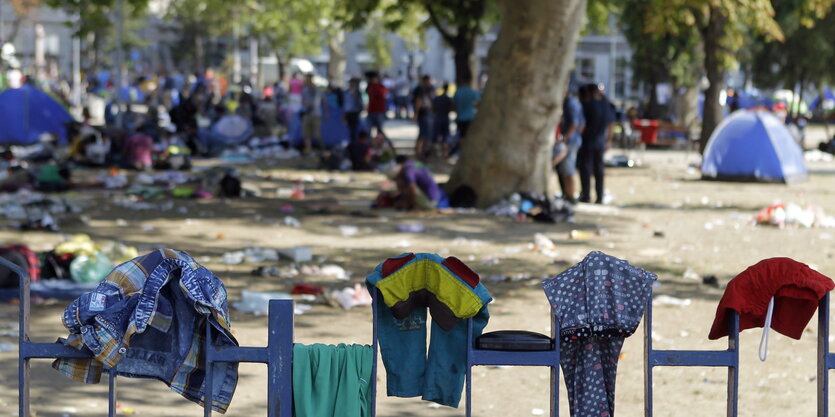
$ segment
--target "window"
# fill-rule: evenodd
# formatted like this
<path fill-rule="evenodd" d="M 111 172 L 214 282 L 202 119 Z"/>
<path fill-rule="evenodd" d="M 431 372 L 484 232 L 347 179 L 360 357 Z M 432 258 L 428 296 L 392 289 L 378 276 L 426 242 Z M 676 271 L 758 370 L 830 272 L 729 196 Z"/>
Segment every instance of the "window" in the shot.
<path fill-rule="evenodd" d="M 575 61 L 575 67 L 577 70 L 578 80 L 582 82 L 594 82 L 595 78 L 594 63 L 594 58 L 583 57 L 579 58 Z"/>
<path fill-rule="evenodd" d="M 626 96 L 626 75 L 627 67 L 629 64 L 626 58 L 622 57 L 616 59 L 615 64 L 614 75 L 615 73 L 614 80 L 615 85 L 614 88 L 615 96 L 622 98 Z"/>

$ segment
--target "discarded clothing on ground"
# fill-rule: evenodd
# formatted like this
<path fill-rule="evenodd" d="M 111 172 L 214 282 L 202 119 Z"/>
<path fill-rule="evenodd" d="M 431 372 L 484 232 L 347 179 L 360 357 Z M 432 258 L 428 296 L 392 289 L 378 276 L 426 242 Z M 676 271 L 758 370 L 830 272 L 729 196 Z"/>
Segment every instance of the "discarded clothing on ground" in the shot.
<path fill-rule="evenodd" d="M 560 360 L 564 375 L 571 413 L 575 417 L 614 416 L 615 383 L 619 354 L 625 338 L 634 333 L 644 312 L 656 275 L 620 259 L 595 251 L 590 253 L 580 262 L 555 277 L 543 281 L 543 288 L 560 324 Z"/>
<path fill-rule="evenodd" d="M 204 345 L 210 343 L 216 346 L 238 346 L 231 332 L 226 289 L 219 279 L 185 252 L 168 249 L 160 249 L 122 264 L 115 268 L 95 290 L 73 301 L 64 312 L 62 319 L 70 334 L 67 339 L 58 339 L 63 344 L 92 354 L 93 359 L 56 359 L 52 367 L 75 381 L 98 384 L 104 368 L 116 369 L 117 374 L 125 376 L 158 379 L 189 400 L 202 405 L 206 384 L 213 390 L 213 409 L 224 414 L 231 400 L 237 383 L 237 362 L 214 364 L 214 381 L 204 381 L 205 374 Z M 213 340 L 205 341 L 206 326 L 212 326 Z"/>
<path fill-rule="evenodd" d="M 472 318 L 473 337 L 479 337 L 489 318 L 487 304 L 493 299 L 480 281 L 479 276 L 457 258 L 424 253 L 407 253 L 379 264 L 365 280 L 370 292 L 378 291 L 381 297 L 377 305 L 377 333 L 380 350 L 387 373 L 387 391 L 389 396 L 409 397 L 422 396 L 422 399 L 457 408 L 461 396 L 467 364 L 467 319 Z M 428 357 L 426 351 L 427 306 L 432 316 L 432 325 Z"/>

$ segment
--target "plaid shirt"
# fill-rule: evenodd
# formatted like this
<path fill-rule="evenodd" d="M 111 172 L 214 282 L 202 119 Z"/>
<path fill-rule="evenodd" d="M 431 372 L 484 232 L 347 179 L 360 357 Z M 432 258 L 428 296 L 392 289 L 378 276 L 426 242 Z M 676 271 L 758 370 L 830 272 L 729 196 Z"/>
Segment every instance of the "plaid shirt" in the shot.
<path fill-rule="evenodd" d="M 205 342 L 205 325 L 212 325 L 219 334 L 213 343 L 220 346 L 238 345 L 231 333 L 226 291 L 221 281 L 207 269 L 200 265 L 186 253 L 170 249 L 160 249 L 117 266 L 94 291 L 83 295 L 69 304 L 62 317 L 63 323 L 70 333 L 67 339 L 59 339 L 60 343 L 91 353 L 91 359 L 56 359 L 52 367 L 75 381 L 87 383 L 99 383 L 104 368 L 111 369 L 122 375 L 160 379 L 172 389 L 192 401 L 202 405 L 204 396 L 202 391 L 205 362 L 202 348 Z M 222 413 L 228 408 L 237 382 L 237 363 L 221 363 L 215 365 L 217 380 L 209 384 L 215 389 L 212 408 Z"/>

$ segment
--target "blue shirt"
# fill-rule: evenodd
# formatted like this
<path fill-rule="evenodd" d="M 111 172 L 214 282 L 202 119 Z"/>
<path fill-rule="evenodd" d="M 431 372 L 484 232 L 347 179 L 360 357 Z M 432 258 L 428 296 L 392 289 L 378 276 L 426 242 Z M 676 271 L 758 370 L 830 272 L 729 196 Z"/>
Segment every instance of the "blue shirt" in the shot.
<path fill-rule="evenodd" d="M 351 89 L 345 91 L 344 98 L 344 111 L 351 113 L 355 112 L 358 113 L 363 110 L 363 100 L 361 92 L 358 90 L 349 90 Z"/>
<path fill-rule="evenodd" d="M 568 131 L 571 126 L 575 126 L 575 129 L 571 136 L 566 139 L 567 144 L 571 146 L 580 146 L 582 142 L 582 136 L 580 132 L 585 124 L 585 119 L 583 113 L 583 107 L 577 98 L 573 96 L 567 96 L 563 104 L 563 116 L 561 130 L 564 133 Z"/>
<path fill-rule="evenodd" d="M 458 88 L 453 98 L 453 101 L 455 105 L 458 121 L 471 121 L 475 118 L 476 110 L 476 104 L 480 99 L 480 94 L 469 86 L 464 85 Z"/>

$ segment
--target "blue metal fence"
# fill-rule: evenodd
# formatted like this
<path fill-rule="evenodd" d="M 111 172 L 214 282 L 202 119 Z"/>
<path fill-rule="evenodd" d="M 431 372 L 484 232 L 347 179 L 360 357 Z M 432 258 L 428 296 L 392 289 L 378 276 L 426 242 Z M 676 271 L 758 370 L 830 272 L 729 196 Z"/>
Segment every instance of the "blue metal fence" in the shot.
<path fill-rule="evenodd" d="M 207 343 L 205 349 L 206 381 L 212 381 L 213 364 L 221 362 L 262 363 L 268 366 L 267 388 L 268 392 L 267 417 L 293 416 L 292 377 L 293 324 L 293 302 L 289 300 L 271 300 L 269 304 L 268 323 L 268 342 L 266 347 L 217 347 Z M 699 366 L 728 368 L 727 416 L 736 416 L 738 411 L 739 346 L 739 317 L 734 312 L 729 318 L 728 350 L 718 351 L 672 350 L 657 350 L 652 348 L 652 304 L 650 296 L 644 318 L 645 416 L 653 416 L 653 368 L 660 366 Z M 38 343 L 30 341 L 30 278 L 28 272 L 0 256 L 0 264 L 8 268 L 20 278 L 19 353 L 19 416 L 30 416 L 30 359 L 89 358 L 88 354 L 57 343 Z M 558 416 L 559 348 L 557 324 L 552 313 L 551 336 L 554 346 L 550 351 L 528 352 L 496 351 L 477 349 L 469 323 L 466 407 L 466 416 L 471 416 L 471 365 L 547 366 L 551 367 L 551 416 Z M 835 354 L 829 352 L 829 293 L 819 302 L 818 317 L 818 381 L 817 392 L 819 417 L 828 416 L 829 370 L 835 369 Z M 371 390 L 371 416 L 376 413 L 377 337 L 377 293 L 373 290 L 373 328 L 372 341 L 374 355 Z M 109 375 L 108 398 L 108 416 L 116 416 L 116 370 L 105 369 Z M 207 388 L 204 404 L 204 417 L 211 417 L 212 390 Z M 212 340 L 212 327 L 207 325 L 207 341 Z"/>
<path fill-rule="evenodd" d="M 737 417 L 738 393 L 739 359 L 738 337 L 739 333 L 739 318 L 735 311 L 729 317 L 729 324 L 728 349 L 721 351 L 667 350 L 655 350 L 652 346 L 652 298 L 650 296 L 644 316 L 644 369 L 645 417 L 653 417 L 653 381 L 652 372 L 654 367 L 661 366 L 690 366 L 713 367 L 728 367 L 727 398 L 727 417 Z"/>

